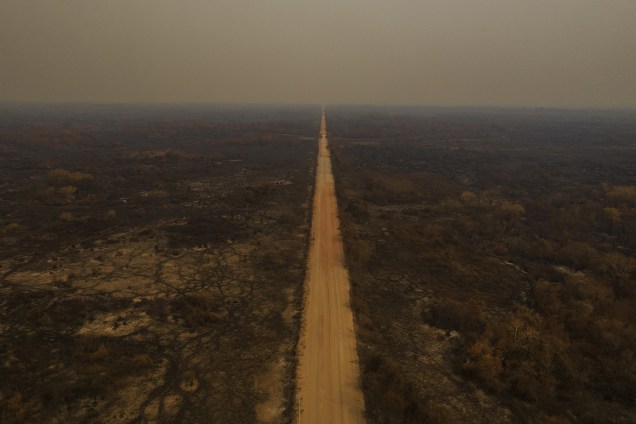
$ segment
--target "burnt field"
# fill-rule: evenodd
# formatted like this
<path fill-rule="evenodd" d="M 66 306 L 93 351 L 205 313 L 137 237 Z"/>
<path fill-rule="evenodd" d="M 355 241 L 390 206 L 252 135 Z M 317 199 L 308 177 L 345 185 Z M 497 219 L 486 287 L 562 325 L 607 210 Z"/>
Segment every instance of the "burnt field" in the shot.
<path fill-rule="evenodd" d="M 147 422 L 288 422 L 294 387 L 295 355 L 309 225 L 318 114 L 314 109 L 286 109 L 199 107 L 34 106 L 3 105 L 0 117 L 0 416 L 2 423 Z"/>
<path fill-rule="evenodd" d="M 636 421 L 636 328 L 633 317 L 636 310 L 636 114 L 632 112 L 533 110 L 331 109 L 329 114 L 330 137 L 345 249 L 352 283 L 352 295 L 368 421 L 378 423 L 522 422 L 527 423 L 626 423 Z"/>

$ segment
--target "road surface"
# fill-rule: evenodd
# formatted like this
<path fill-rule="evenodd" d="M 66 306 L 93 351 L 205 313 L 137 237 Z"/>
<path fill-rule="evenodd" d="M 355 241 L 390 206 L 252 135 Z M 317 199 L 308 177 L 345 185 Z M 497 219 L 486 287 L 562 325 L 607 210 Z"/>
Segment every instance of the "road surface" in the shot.
<path fill-rule="evenodd" d="M 352 312 L 349 303 L 350 286 L 347 272 L 344 266 L 344 256 L 342 240 L 340 234 L 334 183 L 328 146 L 325 114 L 323 109 L 321 126 L 312 223 L 312 241 L 309 254 L 301 335 L 299 345 L 299 360 L 297 374 L 298 423 L 334 424 L 339 423 L 364 423 L 364 399 L 360 389 L 359 368 Z"/>

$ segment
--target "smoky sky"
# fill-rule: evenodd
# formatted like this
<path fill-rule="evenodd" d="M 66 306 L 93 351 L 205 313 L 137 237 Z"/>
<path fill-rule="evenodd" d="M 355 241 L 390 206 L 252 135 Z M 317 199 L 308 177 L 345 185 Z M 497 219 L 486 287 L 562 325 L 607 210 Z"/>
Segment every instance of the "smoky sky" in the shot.
<path fill-rule="evenodd" d="M 162 0 L 0 0 L 0 101 L 167 102 L 332 103 L 516 106 L 636 107 L 636 0 Z"/>

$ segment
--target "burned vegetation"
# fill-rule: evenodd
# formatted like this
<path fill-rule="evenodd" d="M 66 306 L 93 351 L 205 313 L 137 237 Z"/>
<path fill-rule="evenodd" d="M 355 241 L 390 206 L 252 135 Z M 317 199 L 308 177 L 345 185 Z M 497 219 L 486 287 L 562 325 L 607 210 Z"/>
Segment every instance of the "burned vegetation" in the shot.
<path fill-rule="evenodd" d="M 331 143 L 343 236 L 352 283 L 352 295 L 368 421 L 372 423 L 457 423 L 464 422 L 587 423 L 636 421 L 636 228 L 636 114 L 627 112 L 394 110 L 357 110 L 343 108 L 330 110 Z"/>
<path fill-rule="evenodd" d="M 4 105 L 0 121 L 0 421 L 4 423 L 145 422 L 283 422 L 289 420 L 294 387 L 295 351 L 299 326 L 299 312 L 308 238 L 318 116 L 314 110 L 239 109 L 207 107 L 32 107 Z"/>

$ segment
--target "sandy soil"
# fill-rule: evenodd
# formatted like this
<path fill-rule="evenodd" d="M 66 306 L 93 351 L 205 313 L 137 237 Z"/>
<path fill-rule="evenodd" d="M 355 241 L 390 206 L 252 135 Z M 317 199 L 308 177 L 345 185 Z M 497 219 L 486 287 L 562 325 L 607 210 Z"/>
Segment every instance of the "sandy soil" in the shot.
<path fill-rule="evenodd" d="M 334 183 L 326 133 L 326 119 L 323 111 L 320 135 L 312 229 L 312 243 L 310 249 L 306 287 L 305 307 L 299 348 L 298 381 L 298 423 L 364 423 L 364 401 L 360 386 L 359 366 L 356 345 L 356 339 L 352 313 L 349 304 L 350 285 L 347 272 L 344 266 L 344 256 L 342 240 L 340 234 Z"/>

